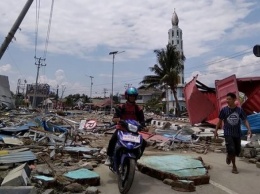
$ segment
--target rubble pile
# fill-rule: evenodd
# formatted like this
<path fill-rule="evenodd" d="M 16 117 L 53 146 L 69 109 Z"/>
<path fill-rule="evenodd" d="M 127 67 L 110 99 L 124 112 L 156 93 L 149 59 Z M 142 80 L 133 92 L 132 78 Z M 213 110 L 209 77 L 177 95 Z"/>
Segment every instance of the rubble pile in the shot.
<path fill-rule="evenodd" d="M 260 168 L 260 142 L 259 140 L 257 141 L 253 141 L 245 145 L 246 146 L 242 149 L 241 156 L 242 156 L 247 159 L 248 159 L 248 162 L 255 164 L 256 164 L 256 167 Z"/>
<path fill-rule="evenodd" d="M 84 111 L 45 113 L 35 110 L 24 110 L 6 112 L 0 113 L 0 193 L 57 193 L 99 193 L 97 187 L 100 183 L 101 176 L 95 172 L 95 168 L 104 163 L 106 156 L 106 149 L 110 136 L 106 134 L 112 134 L 116 128 L 111 124 L 112 116 L 98 111 L 90 113 Z M 149 149 L 156 149 L 162 151 L 183 151 L 190 150 L 200 154 L 206 154 L 210 151 L 220 153 L 226 153 L 224 138 L 214 139 L 213 128 L 202 126 L 193 127 L 188 125 L 186 120 L 162 120 L 155 122 L 151 119 L 147 119 L 147 126 L 145 131 L 140 132 L 143 137 L 148 143 Z M 247 158 L 251 163 L 255 163 L 258 168 L 260 164 L 260 144 L 256 141 L 245 145 L 241 156 Z M 180 182 L 176 181 L 169 184 L 176 190 L 181 189 L 194 190 L 193 182 Z M 156 125 L 160 123 L 164 125 L 161 128 Z M 221 138 L 222 131 L 218 134 Z M 145 116 L 149 118 L 150 114 Z M 185 188 L 181 188 L 184 184 Z"/>
<path fill-rule="evenodd" d="M 86 130 L 84 126 L 80 128 L 81 121 L 84 119 L 85 123 L 90 119 L 101 123 L 95 128 L 104 129 L 108 124 L 102 122 L 111 120 L 111 116 L 96 113 L 92 114 L 77 114 L 64 118 L 57 115 L 49 114 L 42 114 L 31 112 L 26 112 L 26 114 L 6 112 L 0 116 L 1 123 L 0 130 L 0 187 L 0 193 L 10 192 L 17 193 L 74 193 L 78 192 L 93 193 L 99 193 L 97 187 L 100 183 L 100 178 L 99 174 L 95 172 L 95 168 L 105 161 L 107 142 L 111 138 L 103 133 L 107 131 L 99 133 L 95 133 L 91 130 Z"/>

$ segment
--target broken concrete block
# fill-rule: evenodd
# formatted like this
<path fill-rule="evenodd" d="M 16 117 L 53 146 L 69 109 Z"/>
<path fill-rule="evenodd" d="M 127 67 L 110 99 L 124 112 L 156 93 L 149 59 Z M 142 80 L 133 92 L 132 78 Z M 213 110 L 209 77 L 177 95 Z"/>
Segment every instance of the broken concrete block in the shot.
<path fill-rule="evenodd" d="M 28 177 L 30 177 L 31 171 L 31 170 L 28 165 L 29 164 L 25 163 L 15 168 L 8 173 L 8 174 L 12 174 L 23 169 L 24 169 Z"/>
<path fill-rule="evenodd" d="M 256 162 L 256 167 L 259 168 L 260 168 L 260 162 Z"/>
<path fill-rule="evenodd" d="M 65 191 L 68 191 L 74 193 L 78 193 L 83 191 L 84 190 L 83 186 L 77 183 L 73 183 L 71 184 L 70 184 L 65 187 Z"/>
<path fill-rule="evenodd" d="M 63 175 L 66 177 L 72 179 L 79 183 L 83 184 L 87 184 L 91 186 L 98 186 L 100 183 L 100 175 L 95 172 L 88 170 L 84 168 L 69 172 Z"/>
<path fill-rule="evenodd" d="M 32 177 L 32 181 L 36 183 L 40 183 L 43 187 L 48 188 L 49 188 L 55 185 L 56 183 L 56 182 L 55 178 L 42 175 L 37 175 Z"/>
<path fill-rule="evenodd" d="M 48 189 L 46 190 L 41 194 L 54 194 L 54 190 L 52 189 Z"/>
<path fill-rule="evenodd" d="M 252 158 L 256 157 L 256 152 L 255 148 L 244 148 L 243 151 L 243 156 L 246 158 Z"/>
<path fill-rule="evenodd" d="M 193 192 L 197 189 L 196 188 L 193 181 L 183 180 L 177 180 L 179 181 L 174 181 L 172 184 L 172 188 L 173 190 L 185 192 L 185 191 L 188 192 Z"/>
<path fill-rule="evenodd" d="M 0 166 L 0 171 L 5 171 L 9 169 L 11 167 L 7 166 Z"/>
<path fill-rule="evenodd" d="M 87 194 L 98 194 L 99 192 L 98 188 L 91 186 L 87 188 L 86 193 Z"/>
<path fill-rule="evenodd" d="M 204 165 L 201 161 L 190 156 L 174 155 L 168 155 L 166 156 L 144 156 L 137 162 L 137 166 L 139 170 L 140 171 L 155 178 L 162 180 L 167 179 L 177 180 L 182 179 L 193 181 L 195 185 L 208 184 L 209 182 L 209 176 L 207 170 Z"/>
<path fill-rule="evenodd" d="M 89 163 L 85 163 L 80 166 L 83 167 L 87 169 L 92 171 L 94 169 L 92 165 Z"/>
<path fill-rule="evenodd" d="M 84 154 L 83 153 L 83 158 L 88 159 L 92 159 L 94 157 L 92 155 Z"/>
<path fill-rule="evenodd" d="M 247 161 L 249 161 L 249 163 L 252 163 L 254 164 L 258 161 L 254 158 L 251 158 Z"/>
<path fill-rule="evenodd" d="M 49 176 L 52 175 L 52 172 L 47 165 L 48 164 L 39 164 L 41 165 L 37 165 L 36 168 L 36 172 L 37 174 Z"/>
<path fill-rule="evenodd" d="M 172 185 L 174 181 L 175 180 L 169 179 L 164 179 L 163 182 L 165 184 L 172 186 Z"/>
<path fill-rule="evenodd" d="M 0 187 L 0 193 L 3 194 L 37 194 L 37 189 L 33 186 L 16 186 L 18 187 L 14 186 L 4 186 Z"/>
<path fill-rule="evenodd" d="M 9 173 L 4 179 L 1 185 L 4 186 L 27 186 L 29 178 L 28 177 L 24 169 L 22 169 L 20 170 L 15 172 L 11 174 Z"/>
<path fill-rule="evenodd" d="M 257 162 L 260 162 L 260 155 L 257 155 L 256 158 Z"/>

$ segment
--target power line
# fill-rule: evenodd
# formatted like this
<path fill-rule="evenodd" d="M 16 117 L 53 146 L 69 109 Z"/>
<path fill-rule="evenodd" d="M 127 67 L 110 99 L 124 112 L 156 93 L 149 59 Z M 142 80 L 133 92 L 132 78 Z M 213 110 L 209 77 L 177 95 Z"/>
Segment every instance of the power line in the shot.
<path fill-rule="evenodd" d="M 51 28 L 52 16 L 53 14 L 54 0 L 52 0 L 51 9 L 50 14 L 48 27 L 47 34 L 46 38 L 45 47 L 43 58 L 46 58 L 48 46 L 50 33 Z"/>
<path fill-rule="evenodd" d="M 232 55 L 228 57 L 224 57 L 220 59 L 215 60 L 204 64 L 202 64 L 195 66 L 189 68 L 189 70 L 199 67 L 204 67 L 219 63 L 235 58 L 241 56 L 248 54 L 252 52 L 252 48 L 251 47 L 249 52 L 249 49 L 247 49 L 243 51 L 237 52 L 239 53 L 232 54 Z M 184 73 L 187 74 L 187 72 Z M 247 52 L 244 52 L 245 51 Z"/>
<path fill-rule="evenodd" d="M 246 67 L 254 65 L 259 63 L 259 61 L 257 61 L 257 62 L 245 64 L 246 65 L 241 65 L 237 67 L 227 68 L 229 69 L 224 70 L 214 71 L 208 73 L 202 74 L 199 76 L 203 76 L 211 74 L 219 73 L 226 72 L 224 71 L 229 70 L 236 69 L 242 67 Z"/>
<path fill-rule="evenodd" d="M 38 37 L 38 28 L 39 24 L 40 12 L 40 0 L 39 1 L 39 2 L 38 4 L 38 0 L 36 0 L 36 17 L 35 32 L 35 56 L 33 57 L 36 57 L 37 51 Z"/>

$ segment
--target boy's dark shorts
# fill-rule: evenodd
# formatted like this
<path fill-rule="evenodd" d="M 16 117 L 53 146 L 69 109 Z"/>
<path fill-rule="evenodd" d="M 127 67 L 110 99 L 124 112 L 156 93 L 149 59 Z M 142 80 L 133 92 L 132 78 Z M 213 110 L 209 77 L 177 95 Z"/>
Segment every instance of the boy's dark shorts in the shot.
<path fill-rule="evenodd" d="M 239 156 L 239 155 L 241 151 L 241 138 L 239 137 L 225 136 L 225 138 L 227 153 L 230 155 Z"/>

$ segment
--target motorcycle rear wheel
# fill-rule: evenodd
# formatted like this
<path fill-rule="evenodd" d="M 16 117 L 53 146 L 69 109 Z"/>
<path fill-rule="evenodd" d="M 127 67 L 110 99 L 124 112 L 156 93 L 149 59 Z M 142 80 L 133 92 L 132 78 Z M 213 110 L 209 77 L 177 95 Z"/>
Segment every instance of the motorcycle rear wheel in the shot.
<path fill-rule="evenodd" d="M 126 194 L 130 189 L 134 179 L 135 171 L 135 167 L 136 163 L 135 159 L 131 158 L 126 158 L 123 164 L 121 164 L 121 169 L 119 170 L 118 177 L 118 187 L 121 194 Z"/>

